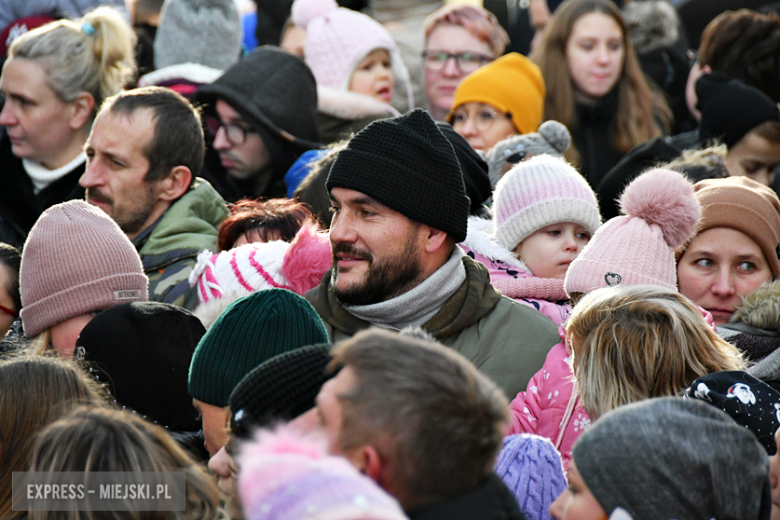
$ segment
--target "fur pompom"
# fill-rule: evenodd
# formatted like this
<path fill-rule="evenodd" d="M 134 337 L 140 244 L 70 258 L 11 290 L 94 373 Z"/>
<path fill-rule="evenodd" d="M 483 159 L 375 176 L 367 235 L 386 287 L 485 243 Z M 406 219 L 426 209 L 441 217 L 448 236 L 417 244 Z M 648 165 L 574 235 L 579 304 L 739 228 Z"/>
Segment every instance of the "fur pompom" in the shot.
<path fill-rule="evenodd" d="M 693 183 L 681 174 L 667 169 L 653 169 L 639 176 L 627 186 L 620 198 L 621 212 L 629 216 L 640 218 L 650 225 L 654 224 L 660 227 L 665 241 L 674 250 L 691 238 L 695 231 L 700 217 L 700 205 L 694 196 Z"/>
<path fill-rule="evenodd" d="M 570 133 L 566 127 L 557 121 L 549 120 L 542 123 L 537 132 L 544 137 L 549 142 L 552 147 L 562 155 L 569 149 L 571 142 L 571 137 Z"/>
<path fill-rule="evenodd" d="M 286 279 L 290 288 L 299 295 L 303 295 L 309 290 L 317 286 L 325 273 L 332 267 L 333 259 L 329 239 L 327 234 L 319 232 L 319 228 L 315 224 L 306 222 L 298 232 L 285 256 L 281 272 Z"/>
<path fill-rule="evenodd" d="M 293 3 L 291 15 L 293 23 L 297 26 L 306 29 L 310 21 L 334 10 L 338 8 L 338 3 L 334 0 L 297 0 Z"/>

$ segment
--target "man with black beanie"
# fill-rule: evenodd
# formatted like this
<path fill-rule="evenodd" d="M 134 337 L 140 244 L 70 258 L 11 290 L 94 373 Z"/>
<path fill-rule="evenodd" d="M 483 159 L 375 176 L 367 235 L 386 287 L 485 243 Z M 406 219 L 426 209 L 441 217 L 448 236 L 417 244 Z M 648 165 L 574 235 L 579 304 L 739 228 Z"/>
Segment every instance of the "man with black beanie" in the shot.
<path fill-rule="evenodd" d="M 419 325 L 441 342 L 462 354 L 499 385 L 510 399 L 524 390 L 532 375 L 540 369 L 550 348 L 559 341 L 556 326 L 541 314 L 504 297 L 491 286 L 487 269 L 467 256 L 456 245 L 466 237 L 470 201 L 466 193 L 459 163 L 452 146 L 428 114 L 420 109 L 403 116 L 375 121 L 358 133 L 337 156 L 326 182 L 334 210 L 330 236 L 335 265 L 324 277 L 320 285 L 306 295 L 325 323 L 332 341 L 343 340 L 372 325 L 393 330 Z"/>
<path fill-rule="evenodd" d="M 207 179 L 214 181 L 223 196 L 230 201 L 243 197 L 286 197 L 284 174 L 303 152 L 320 147 L 316 119 L 317 101 L 316 82 L 313 75 L 303 60 L 277 47 L 265 46 L 255 50 L 241 59 L 213 83 L 201 86 L 194 94 L 193 102 L 204 105 L 204 121 L 207 134 L 210 138 L 206 159 Z"/>

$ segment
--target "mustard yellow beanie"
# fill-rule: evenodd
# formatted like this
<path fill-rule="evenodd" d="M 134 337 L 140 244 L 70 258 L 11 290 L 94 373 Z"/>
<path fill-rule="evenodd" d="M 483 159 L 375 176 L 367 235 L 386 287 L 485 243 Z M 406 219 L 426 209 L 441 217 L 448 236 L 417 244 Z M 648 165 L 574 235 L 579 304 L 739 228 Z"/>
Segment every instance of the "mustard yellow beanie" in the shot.
<path fill-rule="evenodd" d="M 516 52 L 511 52 L 482 67 L 465 77 L 456 89 L 452 109 L 453 110 L 466 103 L 475 102 L 489 104 L 503 113 L 510 114 L 510 118 L 518 133 L 523 134 L 536 132 L 542 122 L 544 101 L 546 96 L 546 87 L 539 67 L 526 57 Z"/>

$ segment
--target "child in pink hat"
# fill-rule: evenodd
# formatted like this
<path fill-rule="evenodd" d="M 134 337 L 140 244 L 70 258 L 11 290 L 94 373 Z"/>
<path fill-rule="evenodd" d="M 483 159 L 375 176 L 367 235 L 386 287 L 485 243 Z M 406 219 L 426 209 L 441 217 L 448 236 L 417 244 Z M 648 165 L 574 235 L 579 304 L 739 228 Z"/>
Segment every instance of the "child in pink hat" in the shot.
<path fill-rule="evenodd" d="M 469 222 L 469 230 L 466 240 L 460 245 L 468 254 L 488 267 L 492 284 L 504 294 L 538 310 L 560 326 L 569 315 L 568 298 L 564 290 L 564 277 L 570 264 L 577 256 L 601 223 L 596 197 L 585 179 L 571 166 L 563 160 L 549 155 L 540 155 L 515 165 L 497 184 L 493 205 L 494 217 L 492 222 L 472 218 Z"/>
<path fill-rule="evenodd" d="M 588 244 L 567 271 L 564 284 L 566 292 L 576 302 L 579 297 L 594 290 L 608 286 L 649 284 L 676 290 L 676 266 L 674 251 L 692 237 L 700 217 L 700 207 L 694 196 L 692 183 L 682 175 L 671 170 L 655 169 L 640 175 L 625 190 L 620 199 L 623 215 L 612 219 L 599 228 Z M 541 370 L 531 379 L 525 392 L 521 392 L 511 403 L 512 425 L 511 433 L 534 433 L 550 439 L 561 454 L 565 467 L 569 463 L 574 442 L 590 426 L 591 421 L 579 398 L 570 363 L 572 348 L 562 328 L 562 342 L 551 349 Z"/>
<path fill-rule="evenodd" d="M 403 64 L 397 45 L 384 27 L 367 15 L 348 9 L 339 7 L 334 0 L 295 0 L 292 9 L 292 20 L 295 25 L 306 30 L 304 49 L 305 61 L 312 71 L 318 85 L 318 125 L 325 144 L 348 137 L 374 119 L 401 115 L 390 103 L 394 99 L 397 82 L 406 86 L 407 104 L 410 111 L 414 106 L 408 71 Z"/>

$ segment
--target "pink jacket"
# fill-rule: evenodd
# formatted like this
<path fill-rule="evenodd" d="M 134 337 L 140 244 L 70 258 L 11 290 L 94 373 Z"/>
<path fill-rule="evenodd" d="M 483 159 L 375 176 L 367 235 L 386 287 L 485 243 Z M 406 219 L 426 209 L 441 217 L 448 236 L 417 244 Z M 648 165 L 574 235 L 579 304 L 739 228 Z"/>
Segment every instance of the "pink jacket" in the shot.
<path fill-rule="evenodd" d="M 533 376 L 525 392 L 520 392 L 510 404 L 510 410 L 512 417 L 512 425 L 510 434 L 531 433 L 550 439 L 556 449 L 560 452 L 565 468 L 568 468 L 573 446 L 578 437 L 590 426 L 591 421 L 583 407 L 576 391 L 576 385 L 569 361 L 571 353 L 567 349 L 564 342 L 565 332 L 561 326 L 559 332 L 562 342 L 554 346 L 548 354 L 542 369 Z"/>
<path fill-rule="evenodd" d="M 534 276 L 528 269 L 525 264 L 502 246 L 492 241 L 488 235 L 492 222 L 473 217 L 469 218 L 469 229 L 467 239 L 459 245 L 464 252 L 487 267 L 490 275 L 491 284 L 505 295 L 542 313 L 558 325 L 562 325 L 569 318 L 570 308 L 563 286 L 563 280 L 543 279 Z"/>

